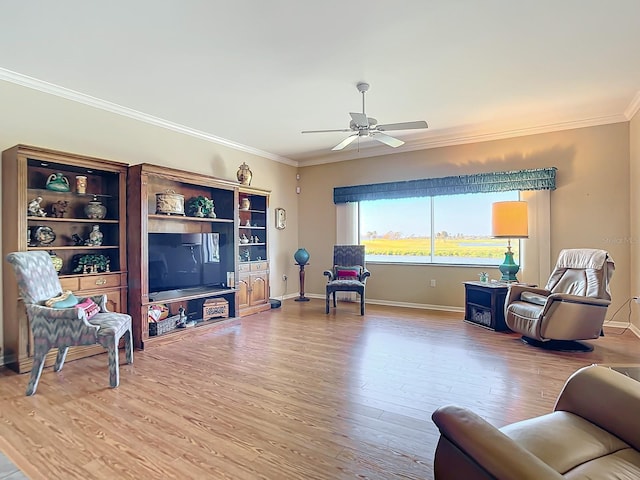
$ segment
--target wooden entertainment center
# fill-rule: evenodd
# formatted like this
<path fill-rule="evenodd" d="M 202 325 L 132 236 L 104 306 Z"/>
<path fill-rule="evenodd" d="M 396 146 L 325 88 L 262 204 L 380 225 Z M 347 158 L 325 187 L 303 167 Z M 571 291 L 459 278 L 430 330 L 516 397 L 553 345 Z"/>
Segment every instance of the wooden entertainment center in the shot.
<path fill-rule="evenodd" d="M 181 308 L 186 310 L 187 319 L 197 327 L 220 321 L 220 317 L 204 319 L 203 309 L 206 301 L 218 299 L 228 302 L 228 317 L 234 317 L 246 315 L 271 308 L 268 299 L 268 191 L 241 186 L 234 182 L 200 174 L 147 164 L 139 164 L 129 168 L 127 195 L 128 228 L 129 312 L 133 320 L 134 343 L 138 349 L 160 336 L 150 336 L 148 314 L 150 306 L 161 305 L 168 307 L 169 315 L 176 315 Z M 220 281 L 215 285 L 154 292 L 149 291 L 149 234 L 217 234 Z M 183 196 L 186 203 L 193 197 L 203 197 L 213 200 L 215 217 L 202 217 L 177 214 L 156 213 L 158 197 L 166 194 Z M 242 198 L 247 198 L 253 207 L 241 210 Z M 240 240 L 243 236 L 251 241 L 241 245 Z M 164 335 L 179 333 L 173 330 Z M 251 295 L 255 291 L 259 292 L 257 296 Z"/>
<path fill-rule="evenodd" d="M 201 327 L 234 317 L 248 315 L 269 309 L 269 191 L 214 177 L 150 164 L 134 165 L 23 145 L 18 145 L 2 153 L 3 257 L 12 251 L 47 250 L 61 267 L 59 276 L 62 287 L 82 296 L 106 293 L 110 310 L 129 313 L 132 317 L 135 348 L 144 348 L 146 343 L 168 335 L 179 335 L 183 329 L 170 329 L 152 337 L 149 330 L 149 309 L 159 305 L 173 316 L 184 310 L 189 326 Z M 150 290 L 149 238 L 185 238 L 174 250 L 195 259 L 195 249 L 206 240 L 209 258 L 208 282 L 183 288 Z M 33 342 L 25 310 L 19 297 L 13 271 L 5 265 L 3 279 L 3 326 L 5 364 L 20 373 L 31 371 Z M 190 200 L 201 197 L 212 200 L 215 214 L 204 215 L 185 208 Z M 183 200 L 183 212 L 156 211 L 160 195 Z M 67 359 L 71 360 L 105 352 L 100 346 L 71 347 Z M 97 202 L 106 208 L 106 215 L 98 219 L 88 213 L 89 202 Z M 78 262 L 84 258 L 102 259 L 98 269 L 84 268 Z M 103 234 L 99 243 L 88 242 L 90 232 L 97 228 Z M 52 349 L 45 364 L 52 365 L 57 352 Z M 205 275 L 203 265 L 199 275 Z M 56 191 L 57 182 L 63 185 Z"/>

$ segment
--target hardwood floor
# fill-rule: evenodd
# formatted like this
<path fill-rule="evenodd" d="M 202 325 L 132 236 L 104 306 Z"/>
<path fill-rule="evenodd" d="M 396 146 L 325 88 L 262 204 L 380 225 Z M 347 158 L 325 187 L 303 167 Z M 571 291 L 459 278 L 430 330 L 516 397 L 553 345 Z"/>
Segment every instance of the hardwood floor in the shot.
<path fill-rule="evenodd" d="M 106 354 L 68 363 L 59 374 L 45 368 L 36 396 L 24 397 L 28 376 L 2 372 L 0 384 L 0 449 L 31 478 L 86 478 L 338 479 L 357 478 L 384 479 L 432 479 L 432 460 L 439 433 L 429 418 L 436 407 L 452 403 L 469 407 L 497 426 L 548 412 L 567 377 L 576 369 L 594 363 L 640 363 L 640 340 L 632 332 L 607 327 L 606 336 L 594 341 L 595 351 L 585 354 L 552 353 L 522 344 L 517 334 L 492 332 L 463 322 L 460 314 L 368 305 L 365 317 L 358 316 L 359 304 L 340 303 L 328 316 L 324 314 L 324 300 L 313 299 L 307 303 L 284 301 L 282 308 L 244 318 L 213 329 L 194 329 L 135 353 L 135 365 L 121 365 L 121 387 L 109 390 Z"/>

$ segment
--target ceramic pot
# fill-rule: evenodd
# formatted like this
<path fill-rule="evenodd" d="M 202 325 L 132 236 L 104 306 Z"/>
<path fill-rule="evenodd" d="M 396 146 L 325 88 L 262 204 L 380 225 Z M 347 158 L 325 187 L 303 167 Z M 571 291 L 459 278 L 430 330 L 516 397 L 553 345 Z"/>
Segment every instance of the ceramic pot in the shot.
<path fill-rule="evenodd" d="M 250 208 L 251 203 L 249 198 L 248 197 L 244 197 L 241 201 L 241 205 L 240 206 L 241 210 L 249 210 Z"/>
<path fill-rule="evenodd" d="M 93 200 L 88 203 L 84 210 L 87 218 L 92 219 L 104 219 L 106 216 L 107 210 L 105 206 L 94 196 Z"/>
<path fill-rule="evenodd" d="M 62 258 L 57 256 L 54 252 L 49 252 L 50 256 L 56 272 L 60 272 L 62 268 L 64 263 Z"/>
<path fill-rule="evenodd" d="M 252 172 L 247 164 L 244 161 L 237 172 L 237 178 L 240 183 L 244 185 L 250 185 L 252 178 Z"/>
<path fill-rule="evenodd" d="M 294 257 L 295 260 L 298 265 L 305 265 L 309 260 L 310 256 L 306 249 L 304 248 L 300 248 L 295 252 Z"/>
<path fill-rule="evenodd" d="M 59 173 L 52 173 L 48 178 L 46 184 L 46 189 L 49 190 L 61 192 L 69 192 L 70 188 L 69 181 L 62 173 L 58 172 Z"/>

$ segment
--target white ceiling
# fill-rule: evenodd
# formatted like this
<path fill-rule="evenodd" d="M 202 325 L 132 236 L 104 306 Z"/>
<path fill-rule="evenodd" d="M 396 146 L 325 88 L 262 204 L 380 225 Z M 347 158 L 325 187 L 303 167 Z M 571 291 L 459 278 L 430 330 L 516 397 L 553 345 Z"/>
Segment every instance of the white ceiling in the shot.
<path fill-rule="evenodd" d="M 0 38 L 0 79 L 19 83 L 257 153 L 290 163 L 329 161 L 393 152 L 391 148 L 366 138 L 339 153 L 330 151 L 347 133 L 300 134 L 302 130 L 348 128 L 350 111 L 361 112 L 361 97 L 355 86 L 361 80 L 371 84 L 366 103 L 367 114 L 382 123 L 427 120 L 429 130 L 392 133 L 408 143 L 396 150 L 412 150 L 430 146 L 628 120 L 640 104 L 640 27 L 640 0 L 412 0 L 352 2 L 333 0 L 310 2 L 302 0 L 116 0 L 105 2 L 35 0 L 2 2 Z"/>

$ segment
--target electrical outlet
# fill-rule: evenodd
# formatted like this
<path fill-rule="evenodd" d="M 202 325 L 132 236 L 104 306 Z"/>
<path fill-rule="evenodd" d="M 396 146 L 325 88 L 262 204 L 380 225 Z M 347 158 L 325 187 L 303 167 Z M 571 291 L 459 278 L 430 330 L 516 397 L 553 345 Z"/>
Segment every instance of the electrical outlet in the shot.
<path fill-rule="evenodd" d="M 282 280 L 286 282 L 288 278 L 286 274 L 283 274 L 282 276 Z"/>
<path fill-rule="evenodd" d="M 637 303 L 640 303 L 640 298 L 639 296 L 635 296 L 634 298 L 633 296 L 633 300 Z"/>
<path fill-rule="evenodd" d="M 431 279 L 430 283 L 430 287 L 436 287 L 436 281 L 435 279 Z"/>

